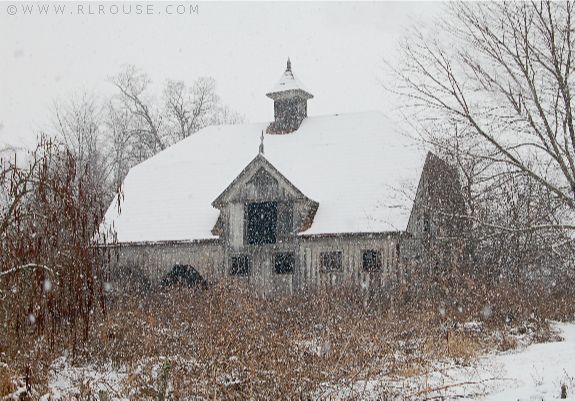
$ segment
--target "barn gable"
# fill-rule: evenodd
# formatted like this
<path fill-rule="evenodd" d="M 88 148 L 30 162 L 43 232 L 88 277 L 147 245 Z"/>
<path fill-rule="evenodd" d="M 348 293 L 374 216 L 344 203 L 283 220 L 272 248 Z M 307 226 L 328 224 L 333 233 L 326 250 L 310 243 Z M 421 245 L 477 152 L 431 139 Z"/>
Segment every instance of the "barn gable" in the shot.
<path fill-rule="evenodd" d="M 224 204 L 233 201 L 243 201 L 247 199 L 254 201 L 263 201 L 280 197 L 286 199 L 313 202 L 308 198 L 284 176 L 266 159 L 262 153 L 259 153 L 242 171 L 232 182 L 213 202 L 212 206 L 219 208 Z"/>
<path fill-rule="evenodd" d="M 467 227 L 466 210 L 465 201 L 462 193 L 457 169 L 434 154 L 428 152 L 421 174 L 406 230 L 410 235 L 410 239 L 403 241 L 401 253 L 405 259 L 417 259 L 435 254 L 437 258 L 442 257 L 455 259 L 445 249 L 449 249 L 451 253 L 460 252 L 461 242 L 461 235 Z"/>
<path fill-rule="evenodd" d="M 416 237 L 423 237 L 431 235 L 435 237 L 451 237 L 461 232 L 461 216 L 465 216 L 466 212 L 465 201 L 462 194 L 457 169 L 429 151 L 425 160 L 407 227 L 407 231 Z"/>
<path fill-rule="evenodd" d="M 261 213 L 273 213 L 268 217 L 273 218 L 269 230 L 273 230 L 271 242 L 275 243 L 277 239 L 285 241 L 289 238 L 293 238 L 296 233 L 303 231 L 310 227 L 320 203 L 311 199 L 304 194 L 283 175 L 264 157 L 263 153 L 259 153 L 211 204 L 221 212 L 212 233 L 223 238 L 236 249 L 240 248 L 250 242 L 250 232 L 257 229 L 257 222 L 253 222 L 250 216 L 258 209 Z"/>

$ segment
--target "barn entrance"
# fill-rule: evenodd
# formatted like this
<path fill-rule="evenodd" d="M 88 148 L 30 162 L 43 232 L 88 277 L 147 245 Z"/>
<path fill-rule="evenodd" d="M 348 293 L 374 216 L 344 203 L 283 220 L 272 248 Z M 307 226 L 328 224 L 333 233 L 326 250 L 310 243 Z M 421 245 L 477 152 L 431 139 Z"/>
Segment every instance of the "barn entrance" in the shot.
<path fill-rule="evenodd" d="M 246 213 L 247 211 L 246 237 L 247 243 L 252 245 L 271 244 L 276 243 L 277 215 L 277 202 L 259 202 L 257 203 L 248 203 Z"/>
<path fill-rule="evenodd" d="M 194 287 L 199 288 L 206 289 L 208 284 L 207 282 L 201 275 L 193 266 L 189 265 L 176 264 L 169 273 L 165 276 L 161 282 L 161 286 L 174 286 L 181 285 L 189 287 Z"/>

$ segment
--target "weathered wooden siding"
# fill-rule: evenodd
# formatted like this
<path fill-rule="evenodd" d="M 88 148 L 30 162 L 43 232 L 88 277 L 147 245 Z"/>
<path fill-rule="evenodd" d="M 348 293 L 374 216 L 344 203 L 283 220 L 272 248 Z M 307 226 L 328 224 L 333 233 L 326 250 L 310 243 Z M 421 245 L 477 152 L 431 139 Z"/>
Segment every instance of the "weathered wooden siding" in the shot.
<path fill-rule="evenodd" d="M 251 270 L 249 276 L 231 276 L 229 273 L 229 259 L 236 254 L 234 252 L 229 253 L 224 263 L 227 264 L 225 278 L 228 282 L 238 282 L 247 283 L 255 288 L 260 290 L 265 293 L 291 293 L 296 289 L 295 282 L 297 273 L 287 274 L 276 274 L 274 269 L 273 258 L 275 253 L 288 251 L 292 252 L 296 251 L 296 261 L 297 259 L 297 250 L 287 246 L 270 245 L 266 246 L 253 247 L 248 251 L 244 250 L 243 254 L 249 254 L 251 261 Z"/>
<path fill-rule="evenodd" d="M 227 220 L 227 227 L 230 227 L 227 231 L 229 238 L 229 243 L 231 248 L 235 250 L 239 250 L 243 246 L 244 238 L 244 205 L 241 203 L 232 203 L 227 206 L 227 210 L 229 211 L 229 217 Z"/>
<path fill-rule="evenodd" d="M 308 290 L 318 290 L 343 286 L 353 286 L 363 289 L 385 288 L 392 280 L 398 280 L 402 274 L 397 251 L 401 236 L 398 232 L 388 234 L 353 234 L 331 237 L 312 236 L 306 237 L 297 237 L 296 243 L 284 243 L 244 247 L 239 251 L 232 250 L 219 241 L 211 241 L 188 243 L 124 245 L 115 249 L 119 256 L 117 267 L 120 272 L 127 268 L 136 269 L 150 281 L 153 286 L 158 285 L 175 264 L 190 264 L 211 283 L 223 281 L 247 284 L 265 293 L 272 294 L 291 293 Z M 251 270 L 248 276 L 231 276 L 229 272 L 229 262 L 231 257 L 238 254 L 248 254 L 251 259 Z M 273 258 L 276 252 L 293 252 L 296 260 L 293 273 L 277 274 L 274 269 Z M 322 271 L 320 256 L 321 252 L 342 251 L 342 270 L 335 272 Z M 365 250 L 381 251 L 382 265 L 379 271 L 368 272 L 363 270 L 363 254 Z"/>
<path fill-rule="evenodd" d="M 320 237 L 311 237 L 300 240 L 300 261 L 297 282 L 298 288 L 321 289 L 339 286 L 356 286 L 363 289 L 372 288 L 382 288 L 397 278 L 400 273 L 399 258 L 397 252 L 400 235 L 395 233 L 387 234 L 361 234 L 337 237 L 337 236 L 324 238 Z M 342 251 L 342 271 L 323 271 L 321 264 L 321 252 Z M 363 253 L 367 250 L 373 250 L 381 253 L 382 262 L 381 269 L 377 271 L 364 271 L 363 266 Z"/>
<path fill-rule="evenodd" d="M 112 266 L 112 277 L 114 281 L 121 280 L 126 273 L 135 274 L 140 274 L 154 286 L 158 284 L 176 264 L 187 264 L 195 267 L 204 278 L 212 282 L 221 278 L 225 273 L 222 268 L 224 262 L 221 244 L 217 241 L 200 242 L 137 244 L 127 244 L 111 249 L 116 261 Z"/>

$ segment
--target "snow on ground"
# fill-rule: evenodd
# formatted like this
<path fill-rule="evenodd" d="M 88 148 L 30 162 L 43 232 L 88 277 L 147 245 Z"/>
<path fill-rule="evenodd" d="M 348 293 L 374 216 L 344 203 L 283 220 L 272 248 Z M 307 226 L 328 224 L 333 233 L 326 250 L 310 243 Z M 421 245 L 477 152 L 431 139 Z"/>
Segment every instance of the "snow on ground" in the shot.
<path fill-rule="evenodd" d="M 567 399 L 575 400 L 575 323 L 557 323 L 555 325 L 564 341 L 531 345 L 522 352 L 512 352 L 485 359 L 498 370 L 500 376 L 494 376 L 498 381 L 498 385 L 493 387 L 485 400 L 493 401 L 524 400 L 552 400 L 561 398 L 561 385 L 567 385 Z"/>
<path fill-rule="evenodd" d="M 57 400 L 63 400 L 76 397 L 79 398 L 87 392 L 94 395 L 103 393 L 112 394 L 112 400 L 121 400 L 117 395 L 128 375 L 123 369 L 119 371 L 114 369 L 110 366 L 98 368 L 94 366 L 90 365 L 79 367 L 71 366 L 67 357 L 60 357 L 53 362 L 51 366 L 52 374 L 49 381 L 49 385 L 50 393 L 43 396 L 40 401 Z"/>
<path fill-rule="evenodd" d="M 316 395 L 320 399 L 333 399 L 344 400 L 350 398 L 365 400 L 387 399 L 448 400 L 517 401 L 543 401 L 561 399 L 561 386 L 566 385 L 566 399 L 575 401 L 575 323 L 555 323 L 554 328 L 564 341 L 530 345 L 526 348 L 500 353 L 494 353 L 481 357 L 469 366 L 458 365 L 454 362 L 437 363 L 429 373 L 411 378 L 385 377 L 374 380 L 358 381 L 351 383 L 341 383 L 337 386 L 327 385 Z"/>
<path fill-rule="evenodd" d="M 51 374 L 48 385 L 50 391 L 41 397 L 39 401 L 63 401 L 73 399 L 81 399 L 117 401 L 127 401 L 135 399 L 158 399 L 163 395 L 166 400 L 174 392 L 169 379 L 169 373 L 171 369 L 171 362 L 165 357 L 153 358 L 147 358 L 132 366 L 122 366 L 116 367 L 109 364 L 99 365 L 89 364 L 82 366 L 76 366 L 71 363 L 70 358 L 64 356 L 55 360 L 51 366 Z M 182 366 L 195 365 L 194 361 L 177 358 L 172 361 Z"/>
<path fill-rule="evenodd" d="M 425 398 L 436 396 L 448 399 L 460 399 L 494 401 L 507 401 L 516 400 L 521 401 L 561 399 L 561 386 L 565 385 L 567 389 L 567 399 L 575 400 L 575 323 L 555 323 L 554 327 L 564 340 L 559 342 L 533 344 L 522 350 L 509 351 L 504 353 L 488 355 L 481 358 L 469 367 L 453 367 L 443 372 L 439 371 L 420 379 L 428 380 L 428 389 L 437 389 L 426 393 Z"/>
<path fill-rule="evenodd" d="M 575 322 L 573 323 L 554 323 L 554 328 L 564 341 L 529 345 L 522 349 L 483 356 L 468 366 L 459 365 L 455 362 L 437 363 L 429 373 L 411 378 L 387 377 L 365 381 L 359 381 L 322 386 L 316 395 L 317 400 L 330 399 L 338 399 L 343 400 L 354 397 L 361 400 L 374 400 L 382 397 L 404 399 L 478 400 L 487 401 L 542 401 L 561 399 L 561 386 L 566 385 L 566 399 L 575 401 Z M 125 399 L 126 381 L 129 375 L 125 369 L 115 370 L 108 366 L 103 368 L 70 366 L 66 358 L 60 358 L 52 364 L 53 372 L 49 385 L 52 399 L 66 399 L 79 393 L 82 386 L 90 387 L 93 395 L 104 391 L 115 400 Z M 48 394 L 42 398 L 48 400 Z"/>

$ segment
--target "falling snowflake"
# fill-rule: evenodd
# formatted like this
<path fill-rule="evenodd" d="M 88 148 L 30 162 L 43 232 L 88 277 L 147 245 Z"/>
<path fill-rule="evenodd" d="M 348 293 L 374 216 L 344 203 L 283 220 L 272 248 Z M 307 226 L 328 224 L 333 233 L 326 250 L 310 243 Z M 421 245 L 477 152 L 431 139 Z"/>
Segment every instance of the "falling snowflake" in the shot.
<path fill-rule="evenodd" d="M 493 312 L 492 307 L 489 305 L 485 305 L 487 306 L 484 306 L 481 312 L 482 317 L 486 320 L 490 318 L 492 316 Z"/>

